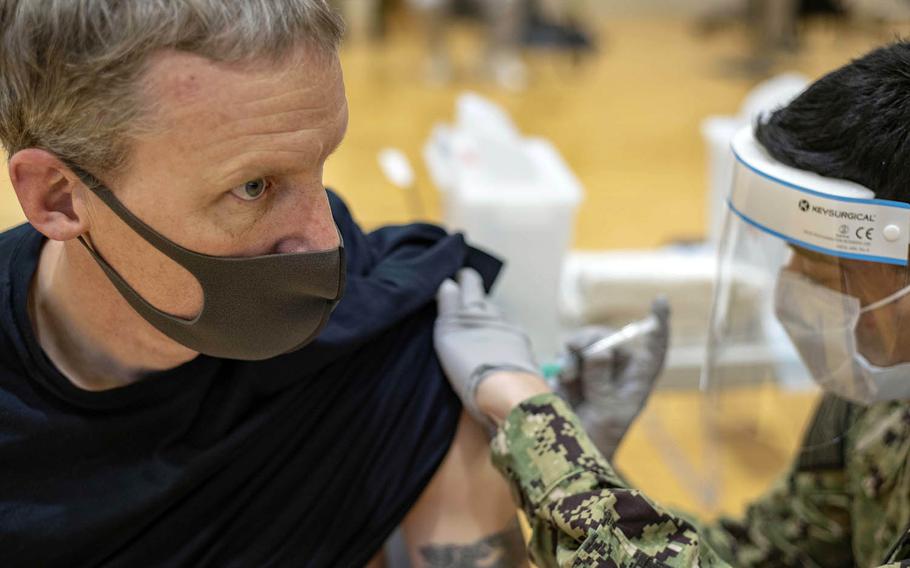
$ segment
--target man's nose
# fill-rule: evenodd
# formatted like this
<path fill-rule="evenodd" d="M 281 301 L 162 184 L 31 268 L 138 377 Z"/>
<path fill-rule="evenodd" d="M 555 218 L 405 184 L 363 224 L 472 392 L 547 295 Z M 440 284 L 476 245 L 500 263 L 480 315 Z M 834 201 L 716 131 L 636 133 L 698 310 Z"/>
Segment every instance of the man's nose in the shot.
<path fill-rule="evenodd" d="M 315 198 L 301 199 L 288 221 L 289 229 L 287 235 L 278 242 L 274 250 L 275 253 L 295 253 L 330 250 L 336 248 L 340 245 L 340 238 L 326 194 L 323 194 Z"/>
<path fill-rule="evenodd" d="M 322 251 L 334 249 L 340 245 L 340 238 L 333 224 L 330 233 L 318 236 L 310 235 L 303 237 L 290 237 L 279 241 L 274 251 L 275 254 L 279 254 Z"/>

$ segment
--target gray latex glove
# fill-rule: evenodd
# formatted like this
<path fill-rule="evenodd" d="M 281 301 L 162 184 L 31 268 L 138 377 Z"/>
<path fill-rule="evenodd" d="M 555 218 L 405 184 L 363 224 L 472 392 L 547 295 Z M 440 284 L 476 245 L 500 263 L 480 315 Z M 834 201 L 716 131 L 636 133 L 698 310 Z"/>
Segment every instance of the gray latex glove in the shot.
<path fill-rule="evenodd" d="M 447 280 L 440 286 L 437 297 L 439 315 L 435 324 L 434 345 L 444 371 L 466 409 L 481 423 L 489 425 L 491 421 L 479 411 L 476 401 L 476 393 L 479 385 L 492 371 L 501 370 L 522 371 L 539 375 L 539 369 L 534 359 L 529 339 L 521 328 L 505 321 L 499 310 L 487 299 L 481 276 L 472 269 L 462 269 L 457 276 L 458 282 Z"/>
<path fill-rule="evenodd" d="M 643 408 L 663 367 L 669 343 L 669 307 L 665 299 L 659 298 L 653 304 L 652 311 L 657 323 L 656 328 L 635 341 L 612 349 L 590 354 L 583 354 L 584 348 L 616 331 L 605 327 L 590 327 L 581 329 L 569 339 L 568 348 L 573 364 L 568 365 L 565 373 L 560 376 L 560 392 L 574 408 L 592 440 L 607 458 L 611 459 L 628 429 Z"/>

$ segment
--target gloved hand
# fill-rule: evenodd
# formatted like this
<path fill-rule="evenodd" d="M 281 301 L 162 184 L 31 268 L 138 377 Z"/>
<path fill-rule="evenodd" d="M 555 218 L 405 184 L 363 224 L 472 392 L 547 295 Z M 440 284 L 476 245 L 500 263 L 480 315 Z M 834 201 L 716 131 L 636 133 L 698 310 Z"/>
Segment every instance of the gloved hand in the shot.
<path fill-rule="evenodd" d="M 477 387 L 491 372 L 500 370 L 519 371 L 538 375 L 539 370 L 533 356 L 529 339 L 521 328 L 505 321 L 500 312 L 486 297 L 481 276 L 472 269 L 462 269 L 457 276 L 458 283 L 449 279 L 440 286 L 437 297 L 439 314 L 435 325 L 434 342 L 437 354 L 447 377 L 467 410 L 481 423 L 489 425 L 490 421 L 478 408 L 476 399 Z"/>
<path fill-rule="evenodd" d="M 583 353 L 584 348 L 613 333 L 613 329 L 602 327 L 590 327 L 580 330 L 569 339 L 568 348 L 574 363 L 567 366 L 567 374 L 560 376 L 559 393 L 572 405 L 589 435 L 600 450 L 608 459 L 612 458 L 627 430 L 643 408 L 663 367 L 669 343 L 669 307 L 665 299 L 659 298 L 653 304 L 652 311 L 657 323 L 657 327 L 631 345 L 625 345 L 592 354 Z"/>

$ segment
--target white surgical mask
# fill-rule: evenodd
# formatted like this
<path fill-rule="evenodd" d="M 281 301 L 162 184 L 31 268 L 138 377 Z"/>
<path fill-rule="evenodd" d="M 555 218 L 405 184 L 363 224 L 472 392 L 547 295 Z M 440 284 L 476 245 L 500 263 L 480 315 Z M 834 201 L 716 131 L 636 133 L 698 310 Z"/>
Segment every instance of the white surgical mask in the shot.
<path fill-rule="evenodd" d="M 881 300 L 862 308 L 858 299 L 815 283 L 806 277 L 790 271 L 780 271 L 775 292 L 775 312 L 816 382 L 825 390 L 843 398 L 866 405 L 881 401 L 910 399 L 910 362 L 886 367 L 872 365 L 857 349 L 855 330 L 861 314 L 874 310 L 897 300 L 910 292 L 910 285 Z"/>

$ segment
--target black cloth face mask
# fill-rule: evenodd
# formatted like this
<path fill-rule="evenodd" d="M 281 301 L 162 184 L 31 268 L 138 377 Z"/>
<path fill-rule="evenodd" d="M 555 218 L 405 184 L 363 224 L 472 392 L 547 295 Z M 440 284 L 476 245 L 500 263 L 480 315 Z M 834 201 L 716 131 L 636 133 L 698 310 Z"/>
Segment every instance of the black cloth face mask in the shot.
<path fill-rule="evenodd" d="M 84 183 L 122 220 L 145 241 L 188 271 L 201 285 L 204 305 L 195 317 L 188 320 L 168 314 L 156 308 L 142 298 L 82 236 L 77 237 L 120 293 L 137 313 L 166 336 L 195 351 L 214 357 L 245 360 L 263 360 L 302 348 L 317 337 L 343 295 L 345 280 L 345 257 L 343 244 L 331 250 L 246 257 L 220 257 L 201 254 L 186 249 L 169 240 L 136 217 L 115 197 L 112 191 L 86 171 L 70 166 Z"/>

